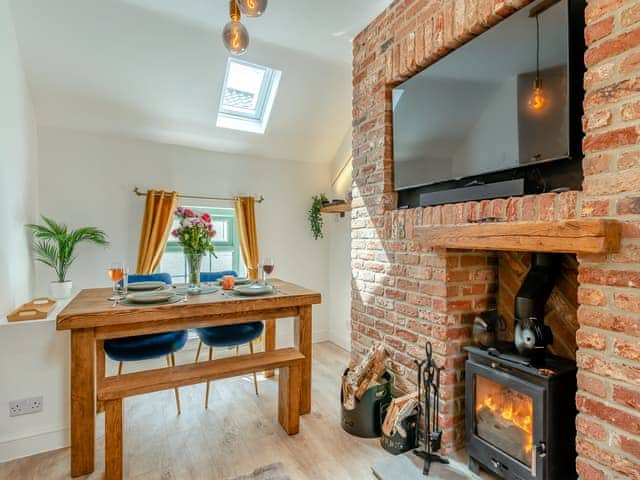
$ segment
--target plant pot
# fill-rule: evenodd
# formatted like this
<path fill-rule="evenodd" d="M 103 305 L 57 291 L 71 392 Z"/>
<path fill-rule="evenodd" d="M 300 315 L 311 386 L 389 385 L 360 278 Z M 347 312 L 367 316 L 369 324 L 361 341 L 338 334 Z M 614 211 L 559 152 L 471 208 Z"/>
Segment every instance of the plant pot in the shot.
<path fill-rule="evenodd" d="M 54 299 L 65 299 L 70 297 L 72 292 L 72 285 L 73 287 L 72 281 L 66 281 L 64 282 L 51 282 L 49 286 L 50 294 Z"/>

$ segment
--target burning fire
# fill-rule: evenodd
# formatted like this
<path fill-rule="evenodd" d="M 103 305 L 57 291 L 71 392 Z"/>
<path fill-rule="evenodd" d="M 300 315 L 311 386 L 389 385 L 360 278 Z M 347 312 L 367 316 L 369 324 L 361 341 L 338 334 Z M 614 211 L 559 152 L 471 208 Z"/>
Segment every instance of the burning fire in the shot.
<path fill-rule="evenodd" d="M 502 394 L 495 397 L 489 393 L 480 404 L 477 405 L 476 412 L 480 411 L 482 408 L 486 408 L 506 421 L 510 422 L 522 430 L 527 433 L 527 442 L 524 446 L 526 453 L 530 455 L 532 448 L 532 414 L 532 403 L 516 396 Z"/>

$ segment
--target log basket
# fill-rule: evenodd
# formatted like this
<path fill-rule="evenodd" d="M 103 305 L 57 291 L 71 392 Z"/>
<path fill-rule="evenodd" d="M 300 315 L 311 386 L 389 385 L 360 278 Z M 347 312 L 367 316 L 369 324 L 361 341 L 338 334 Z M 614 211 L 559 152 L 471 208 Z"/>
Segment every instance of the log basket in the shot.
<path fill-rule="evenodd" d="M 399 432 L 397 432 L 390 436 L 387 435 L 382 432 L 380 441 L 383 448 L 393 455 L 397 455 L 406 452 L 415 448 L 418 446 L 417 429 L 417 412 L 401 420 L 401 424 L 406 433 L 406 437 L 402 437 Z M 380 419 L 381 424 L 383 423 L 390 403 L 382 404 Z"/>
<path fill-rule="evenodd" d="M 381 436 L 381 426 L 383 417 L 381 417 L 381 408 L 383 404 L 387 404 L 391 401 L 392 377 L 387 371 L 380 379 L 378 384 L 368 388 L 360 400 L 356 400 L 356 407 L 352 410 L 348 410 L 344 408 L 342 390 L 340 395 L 341 407 L 341 423 L 342 427 L 346 432 L 359 437 L 368 438 L 375 438 Z M 347 368 L 342 376 L 346 375 L 349 370 Z"/>

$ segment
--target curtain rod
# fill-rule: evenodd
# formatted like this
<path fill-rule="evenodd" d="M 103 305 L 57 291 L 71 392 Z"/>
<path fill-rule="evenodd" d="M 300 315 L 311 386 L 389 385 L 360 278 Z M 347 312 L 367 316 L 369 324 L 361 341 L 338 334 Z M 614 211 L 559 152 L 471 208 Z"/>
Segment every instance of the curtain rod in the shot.
<path fill-rule="evenodd" d="M 178 194 L 178 197 L 188 199 L 214 200 L 231 201 L 235 200 L 238 196 L 229 197 L 221 196 L 200 196 L 194 195 Z M 136 186 L 133 191 L 137 196 L 147 196 L 147 191 L 142 191 Z M 256 203 L 261 203 L 264 201 L 264 197 L 261 195 L 254 197 Z"/>

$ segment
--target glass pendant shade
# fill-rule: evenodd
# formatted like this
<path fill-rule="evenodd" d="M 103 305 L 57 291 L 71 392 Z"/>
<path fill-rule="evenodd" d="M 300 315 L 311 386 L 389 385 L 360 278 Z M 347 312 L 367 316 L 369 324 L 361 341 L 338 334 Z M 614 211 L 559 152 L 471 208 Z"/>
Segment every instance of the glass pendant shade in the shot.
<path fill-rule="evenodd" d="M 236 0 L 239 8 L 244 16 L 251 17 L 258 17 L 262 15 L 267 8 L 268 0 Z"/>
<path fill-rule="evenodd" d="M 223 30 L 223 42 L 226 48 L 234 55 L 241 55 L 246 52 L 249 44 L 249 35 L 247 30 L 241 22 L 232 20 L 226 24 Z"/>

